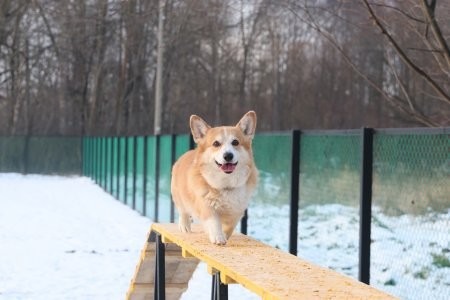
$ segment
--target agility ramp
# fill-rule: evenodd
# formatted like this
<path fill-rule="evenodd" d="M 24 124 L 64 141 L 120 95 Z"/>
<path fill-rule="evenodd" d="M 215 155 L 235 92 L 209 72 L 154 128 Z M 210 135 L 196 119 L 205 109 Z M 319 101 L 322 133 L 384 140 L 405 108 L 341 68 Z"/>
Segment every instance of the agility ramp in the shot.
<path fill-rule="evenodd" d="M 127 299 L 178 299 L 187 286 L 188 281 L 199 260 L 204 261 L 208 266 L 208 270 L 213 276 L 212 299 L 227 299 L 227 284 L 238 283 L 257 294 L 263 299 L 395 299 L 394 297 L 349 277 L 328 269 L 318 266 L 285 252 L 262 243 L 248 236 L 240 234 L 234 234 L 229 240 L 226 246 L 218 246 L 210 243 L 206 235 L 198 225 L 193 227 L 193 232 L 188 234 L 179 232 L 177 224 L 160 224 L 156 223 L 151 226 L 151 232 L 149 236 L 155 235 L 155 242 L 148 242 L 145 247 L 128 292 Z"/>
<path fill-rule="evenodd" d="M 175 244 L 167 244 L 165 247 L 165 285 L 166 299 L 179 299 L 184 291 L 187 289 L 188 283 L 199 262 L 197 258 L 183 258 L 181 248 Z M 154 299 L 156 258 L 156 251 L 155 234 L 150 231 L 148 235 L 147 240 L 141 252 L 140 258 L 138 263 L 126 297 L 129 300 L 141 300 Z"/>

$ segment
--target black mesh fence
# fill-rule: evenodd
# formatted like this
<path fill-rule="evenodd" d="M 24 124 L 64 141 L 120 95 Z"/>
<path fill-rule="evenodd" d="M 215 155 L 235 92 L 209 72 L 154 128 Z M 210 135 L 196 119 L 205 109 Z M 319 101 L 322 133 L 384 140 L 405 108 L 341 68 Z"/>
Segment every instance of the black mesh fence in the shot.
<path fill-rule="evenodd" d="M 356 278 L 358 274 L 359 227 L 360 219 L 359 207 L 360 197 L 361 139 L 359 130 L 352 132 L 306 132 L 301 136 L 300 149 L 300 191 L 298 231 L 298 255 L 316 263 L 338 271 Z"/>
<path fill-rule="evenodd" d="M 448 299 L 450 292 L 450 145 L 449 132 L 436 130 L 425 132 L 411 132 L 380 131 L 375 134 L 374 139 L 372 232 L 371 284 L 403 298 L 428 299 Z"/>
<path fill-rule="evenodd" d="M 247 233 L 268 244 L 286 251 L 288 250 L 289 230 L 289 202 L 290 188 L 291 166 L 291 154 L 290 150 L 292 146 L 291 135 L 286 133 L 266 134 L 257 135 L 254 140 L 253 145 L 254 158 L 259 171 L 259 182 L 255 193 L 248 210 L 248 226 Z"/>
<path fill-rule="evenodd" d="M 450 128 L 438 129 L 376 130 L 370 131 L 370 138 L 374 145 L 368 150 L 373 161 L 370 166 L 371 181 L 369 198 L 363 198 L 362 167 L 367 155 L 363 150 L 362 130 L 338 131 L 301 131 L 298 147 L 294 144 L 293 134 L 289 132 L 256 135 L 253 145 L 255 161 L 260 172 L 259 184 L 248 210 L 248 219 L 245 224 L 248 234 L 278 248 L 296 253 L 300 256 L 320 265 L 362 280 L 361 269 L 369 272 L 371 285 L 404 299 L 448 299 L 450 289 Z M 113 137 L 57 138 L 0 137 L 0 172 L 78 174 L 82 171 L 120 201 L 155 221 L 175 221 L 177 217 L 170 196 L 171 166 L 176 159 L 193 146 L 189 135 L 165 136 Z M 362 251 L 364 239 L 371 253 Z M 368 229 L 361 225 L 366 218 L 370 220 Z M 361 208 L 369 204 L 369 215 Z M 294 165 L 295 157 L 299 158 L 298 166 Z"/>

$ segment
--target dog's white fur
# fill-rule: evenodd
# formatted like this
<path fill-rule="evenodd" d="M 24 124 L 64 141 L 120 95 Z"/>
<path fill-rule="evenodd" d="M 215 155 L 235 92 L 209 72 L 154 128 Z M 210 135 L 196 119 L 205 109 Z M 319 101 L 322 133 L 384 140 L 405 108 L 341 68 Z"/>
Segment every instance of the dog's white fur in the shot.
<path fill-rule="evenodd" d="M 220 245 L 224 245 L 244 213 L 257 182 L 258 172 L 253 161 L 252 142 L 256 127 L 256 112 L 250 111 L 242 117 L 236 126 L 224 126 L 211 128 L 205 121 L 196 115 L 192 115 L 190 119 L 190 125 L 194 140 L 197 144 L 196 149 L 187 152 L 175 163 L 172 172 L 172 181 L 171 185 L 172 197 L 179 214 L 179 227 L 182 232 L 191 232 L 191 217 L 199 218 L 211 242 Z"/>

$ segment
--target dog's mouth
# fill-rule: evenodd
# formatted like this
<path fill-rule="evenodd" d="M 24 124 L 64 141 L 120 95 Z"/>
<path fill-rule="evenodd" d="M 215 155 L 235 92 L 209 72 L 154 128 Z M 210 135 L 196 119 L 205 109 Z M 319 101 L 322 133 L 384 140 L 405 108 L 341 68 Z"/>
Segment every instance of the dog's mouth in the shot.
<path fill-rule="evenodd" d="M 217 166 L 224 172 L 227 174 L 230 174 L 235 170 L 237 163 L 238 162 L 234 163 L 227 163 L 221 164 L 216 161 Z"/>

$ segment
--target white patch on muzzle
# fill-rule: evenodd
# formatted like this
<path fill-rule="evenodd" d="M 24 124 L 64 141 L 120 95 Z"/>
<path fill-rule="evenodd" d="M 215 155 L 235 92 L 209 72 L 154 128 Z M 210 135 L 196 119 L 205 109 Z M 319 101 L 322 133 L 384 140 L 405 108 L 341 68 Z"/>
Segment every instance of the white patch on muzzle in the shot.
<path fill-rule="evenodd" d="M 233 173 L 239 161 L 239 153 L 236 149 L 231 143 L 237 138 L 230 134 L 229 135 L 225 129 L 223 133 L 217 140 L 221 143 L 220 149 L 215 152 L 214 158 L 216 163 L 221 170 L 222 171 L 228 174 Z M 225 158 L 229 156 L 228 160 Z"/>

